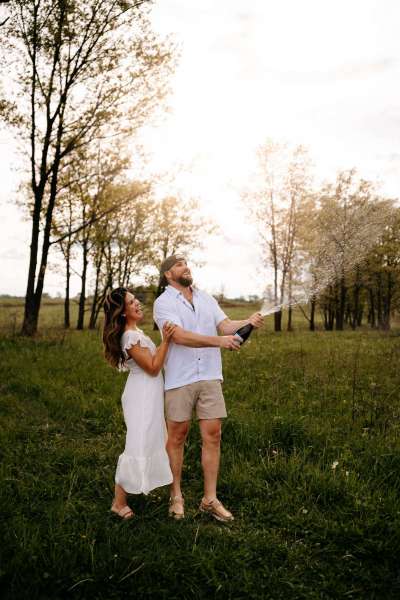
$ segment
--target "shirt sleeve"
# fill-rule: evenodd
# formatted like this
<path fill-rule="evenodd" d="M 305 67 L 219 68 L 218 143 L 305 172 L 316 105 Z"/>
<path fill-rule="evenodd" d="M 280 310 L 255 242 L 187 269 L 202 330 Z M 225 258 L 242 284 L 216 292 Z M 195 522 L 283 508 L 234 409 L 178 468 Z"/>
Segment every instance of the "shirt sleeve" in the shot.
<path fill-rule="evenodd" d="M 173 306 L 171 304 L 161 300 L 155 300 L 153 312 L 153 317 L 161 333 L 164 324 L 168 321 L 177 325 L 183 327 L 182 323 L 178 314 L 173 310 Z"/>
<path fill-rule="evenodd" d="M 138 344 L 143 347 L 146 347 L 150 349 L 150 347 L 146 339 L 138 332 L 133 331 L 129 330 L 123 335 L 123 339 L 121 341 L 121 346 L 123 354 L 127 361 L 130 357 L 126 351 Z"/>
<path fill-rule="evenodd" d="M 215 325 L 217 327 L 224 320 L 228 318 L 227 316 L 221 308 L 218 303 L 214 297 L 210 296 L 210 297 L 212 301 L 213 313 Z"/>

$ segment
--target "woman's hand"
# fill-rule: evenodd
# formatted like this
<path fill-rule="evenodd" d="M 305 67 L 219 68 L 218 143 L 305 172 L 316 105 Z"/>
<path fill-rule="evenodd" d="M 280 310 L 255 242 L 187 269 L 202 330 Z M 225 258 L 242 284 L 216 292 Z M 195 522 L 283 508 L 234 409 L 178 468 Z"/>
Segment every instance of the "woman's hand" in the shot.
<path fill-rule="evenodd" d="M 162 328 L 163 340 L 164 341 L 168 343 L 170 342 L 177 325 L 168 321 L 167 321 Z"/>

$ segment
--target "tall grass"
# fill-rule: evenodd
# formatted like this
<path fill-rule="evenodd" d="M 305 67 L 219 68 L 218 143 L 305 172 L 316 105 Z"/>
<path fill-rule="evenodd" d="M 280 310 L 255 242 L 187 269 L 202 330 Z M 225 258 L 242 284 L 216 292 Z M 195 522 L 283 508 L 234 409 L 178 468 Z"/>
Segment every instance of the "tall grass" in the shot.
<path fill-rule="evenodd" d="M 121 522 L 109 512 L 117 457 L 123 448 L 125 431 L 119 400 L 126 376 L 112 371 L 102 360 L 99 332 L 61 332 L 50 325 L 36 341 L 17 337 L 10 331 L 0 341 L 1 368 L 0 439 L 1 454 L 1 581 L 3 598 L 73 598 L 108 599 L 129 597 L 177 599 L 244 598 L 301 599 L 333 598 L 390 599 L 400 598 L 400 570 L 398 560 L 400 529 L 399 357 L 400 339 L 396 331 L 388 336 L 368 331 L 334 333 L 298 331 L 291 334 L 273 334 L 270 327 L 255 333 L 239 353 L 224 352 L 224 392 L 230 417 L 224 422 L 219 496 L 236 517 L 231 526 L 216 523 L 196 511 L 202 494 L 198 424 L 193 424 L 185 451 L 184 488 L 188 517 L 181 523 L 167 518 L 168 489 L 161 488 L 146 496 L 131 496 L 131 504 L 137 515 L 133 521 Z M 148 319 L 145 329 L 158 341 Z"/>

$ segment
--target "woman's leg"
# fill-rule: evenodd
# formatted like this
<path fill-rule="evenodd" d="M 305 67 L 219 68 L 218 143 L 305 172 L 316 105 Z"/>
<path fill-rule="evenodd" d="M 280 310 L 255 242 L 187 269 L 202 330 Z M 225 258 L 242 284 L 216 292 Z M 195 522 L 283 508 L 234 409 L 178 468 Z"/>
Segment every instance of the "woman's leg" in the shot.
<path fill-rule="evenodd" d="M 115 484 L 115 490 L 113 503 L 113 507 L 117 510 L 119 510 L 126 506 L 127 506 L 127 495 L 125 491 L 119 484 Z"/>

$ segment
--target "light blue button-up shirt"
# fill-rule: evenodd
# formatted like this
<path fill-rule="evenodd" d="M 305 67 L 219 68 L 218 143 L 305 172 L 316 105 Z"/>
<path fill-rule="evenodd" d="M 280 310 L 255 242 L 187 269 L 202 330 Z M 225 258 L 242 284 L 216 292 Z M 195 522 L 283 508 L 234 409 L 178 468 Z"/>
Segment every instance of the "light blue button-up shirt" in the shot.
<path fill-rule="evenodd" d="M 205 292 L 193 287 L 193 305 L 184 297 L 182 293 L 172 286 L 167 286 L 166 291 L 157 298 L 154 304 L 154 319 L 161 331 L 165 322 L 169 321 L 178 325 L 186 330 L 203 335 L 212 336 L 218 335 L 217 326 L 227 317 L 214 298 Z M 193 348 L 171 343 L 168 352 L 164 367 L 165 371 L 165 389 L 169 390 L 202 380 L 222 380 L 222 365 L 220 348 L 209 347 L 199 348 Z"/>

